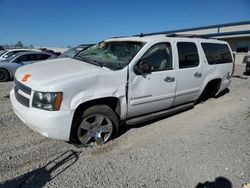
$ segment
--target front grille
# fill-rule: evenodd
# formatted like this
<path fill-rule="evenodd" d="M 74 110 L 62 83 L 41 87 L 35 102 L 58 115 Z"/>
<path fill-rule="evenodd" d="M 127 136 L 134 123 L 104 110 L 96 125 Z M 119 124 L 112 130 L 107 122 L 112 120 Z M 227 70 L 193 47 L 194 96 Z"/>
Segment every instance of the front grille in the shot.
<path fill-rule="evenodd" d="M 30 88 L 19 82 L 15 79 L 14 82 L 14 90 L 15 96 L 18 102 L 19 102 L 23 105 L 27 107 L 29 107 L 30 99 L 22 95 L 18 92 L 19 90 L 29 95 L 31 95 L 31 90 L 32 92 L 31 88 Z"/>
<path fill-rule="evenodd" d="M 15 79 L 14 82 L 15 86 L 19 89 L 17 90 L 20 90 L 29 95 L 31 95 L 31 90 L 32 92 L 31 88 L 30 88 L 27 86 L 26 86 L 23 84 L 19 82 Z"/>
<path fill-rule="evenodd" d="M 23 96 L 17 92 L 16 87 L 15 90 L 15 96 L 18 102 L 19 102 L 24 105 L 24 106 L 29 107 L 29 101 L 31 101 L 27 98 Z"/>

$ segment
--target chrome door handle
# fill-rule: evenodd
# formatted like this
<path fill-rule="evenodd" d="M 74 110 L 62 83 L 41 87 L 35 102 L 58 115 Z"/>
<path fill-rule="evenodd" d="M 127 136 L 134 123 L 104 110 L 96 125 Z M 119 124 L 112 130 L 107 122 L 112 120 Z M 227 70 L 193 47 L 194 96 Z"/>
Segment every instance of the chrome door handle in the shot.
<path fill-rule="evenodd" d="M 197 72 L 193 75 L 197 78 L 198 78 L 202 77 L 202 73 Z"/>
<path fill-rule="evenodd" d="M 164 80 L 164 81 L 169 82 L 174 82 L 175 80 L 175 78 L 170 76 L 167 76 Z"/>

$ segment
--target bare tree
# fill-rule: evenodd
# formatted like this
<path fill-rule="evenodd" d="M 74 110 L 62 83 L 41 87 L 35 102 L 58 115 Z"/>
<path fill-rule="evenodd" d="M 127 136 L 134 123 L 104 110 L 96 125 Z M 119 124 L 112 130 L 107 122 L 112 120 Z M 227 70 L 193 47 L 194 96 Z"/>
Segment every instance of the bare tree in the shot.
<path fill-rule="evenodd" d="M 17 48 L 22 48 L 23 46 L 22 42 L 20 41 L 18 41 L 15 46 Z"/>

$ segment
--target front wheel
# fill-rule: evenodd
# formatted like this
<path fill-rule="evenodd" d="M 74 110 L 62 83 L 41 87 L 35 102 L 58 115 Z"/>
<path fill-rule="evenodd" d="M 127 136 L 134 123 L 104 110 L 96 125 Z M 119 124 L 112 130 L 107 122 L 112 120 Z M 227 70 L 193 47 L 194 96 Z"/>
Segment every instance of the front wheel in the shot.
<path fill-rule="evenodd" d="M 3 82 L 8 81 L 10 77 L 8 71 L 7 71 L 4 69 L 0 69 L 0 82 Z"/>
<path fill-rule="evenodd" d="M 89 146 L 101 145 L 108 141 L 111 137 L 113 133 L 117 131 L 119 126 L 119 119 L 117 115 L 111 108 L 106 105 L 95 105 L 85 110 L 77 120 L 73 124 L 71 135 L 71 136 L 75 142 L 76 143 L 80 144 L 86 147 Z"/>

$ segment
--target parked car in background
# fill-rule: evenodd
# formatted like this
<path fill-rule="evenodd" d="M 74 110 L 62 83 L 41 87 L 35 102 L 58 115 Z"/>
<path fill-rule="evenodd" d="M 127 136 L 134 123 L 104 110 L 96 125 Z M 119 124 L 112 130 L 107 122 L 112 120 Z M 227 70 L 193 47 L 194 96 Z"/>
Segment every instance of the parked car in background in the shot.
<path fill-rule="evenodd" d="M 0 56 L 0 61 L 3 60 L 4 60 L 13 55 L 21 52 L 30 52 L 35 51 L 39 52 L 42 50 L 32 49 L 11 49 L 13 50 L 9 50 L 4 53 Z"/>
<path fill-rule="evenodd" d="M 14 76 L 15 73 L 18 68 L 22 66 L 40 61 L 49 59 L 53 59 L 57 57 L 56 55 L 45 52 L 19 52 L 21 53 L 14 54 L 11 56 L 10 56 L 5 60 L 0 61 L 0 82 L 11 80 L 13 80 Z"/>
<path fill-rule="evenodd" d="M 245 57 L 244 55 L 243 63 L 246 63 L 246 73 L 249 74 L 250 74 L 250 55 L 246 55 Z"/>
<path fill-rule="evenodd" d="M 71 48 L 60 55 L 58 58 L 66 58 L 70 57 L 71 58 L 75 56 L 79 53 L 91 46 L 94 44 L 83 44 L 81 45 L 80 45 L 76 47 Z"/>

